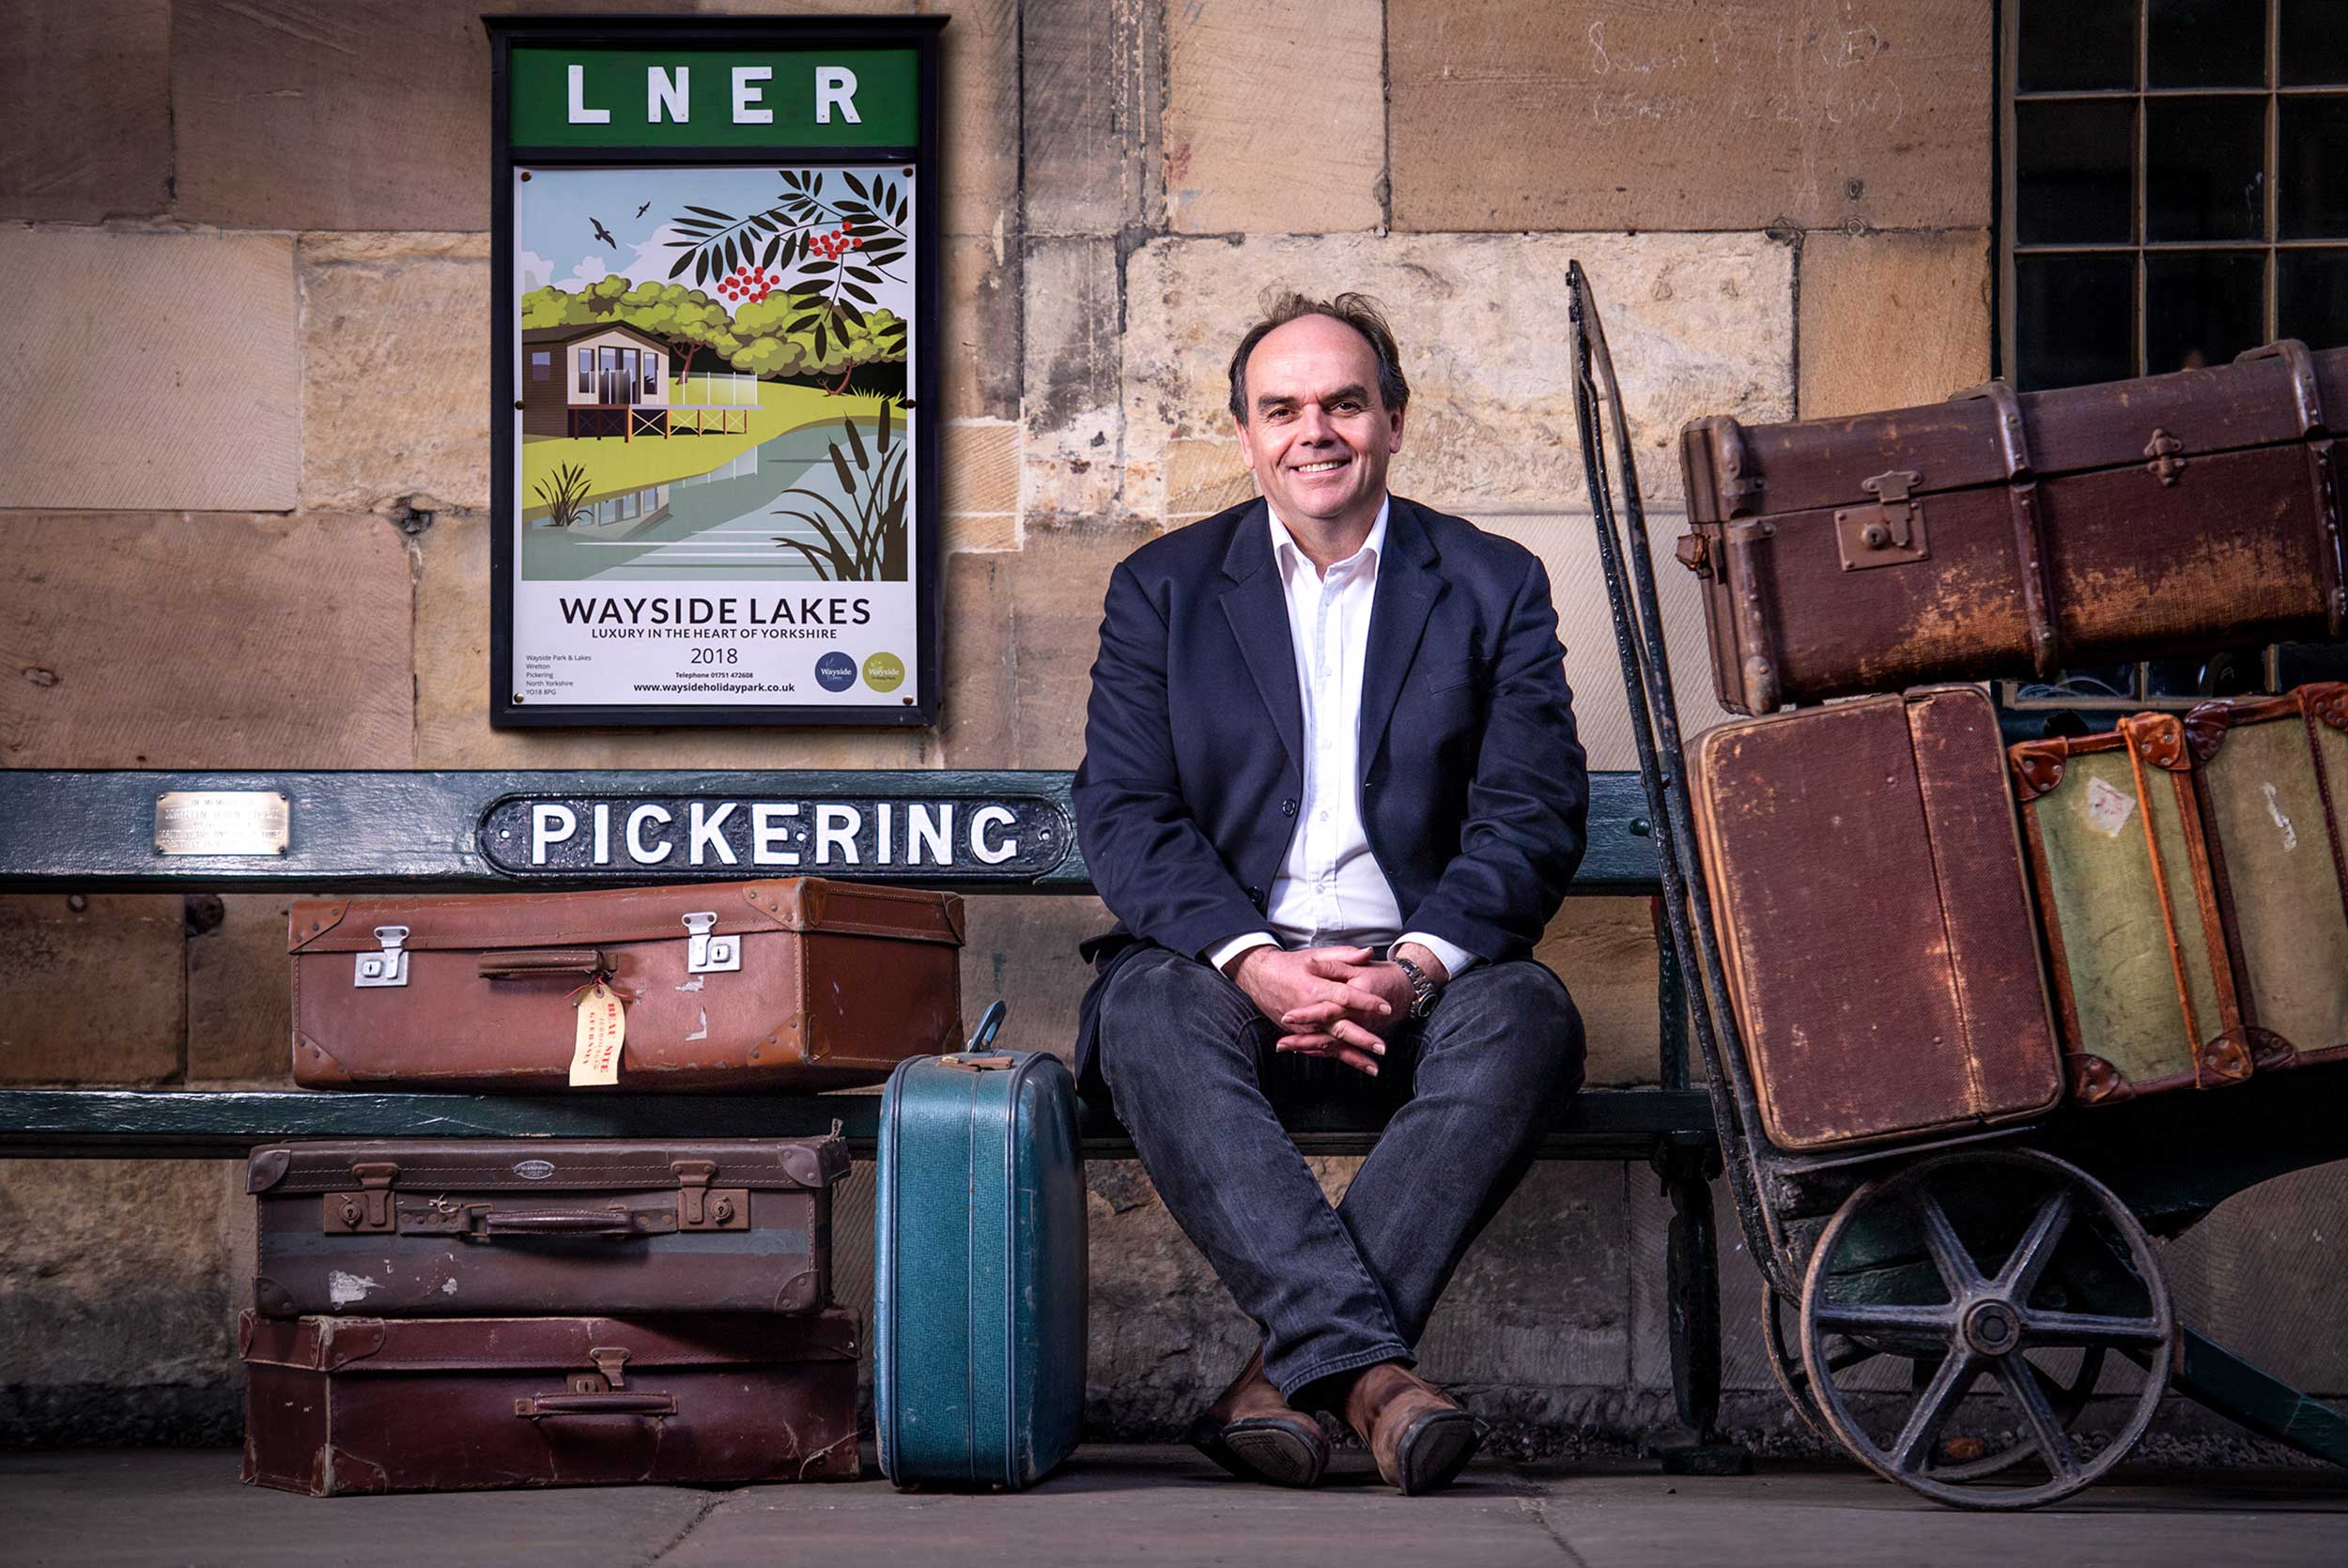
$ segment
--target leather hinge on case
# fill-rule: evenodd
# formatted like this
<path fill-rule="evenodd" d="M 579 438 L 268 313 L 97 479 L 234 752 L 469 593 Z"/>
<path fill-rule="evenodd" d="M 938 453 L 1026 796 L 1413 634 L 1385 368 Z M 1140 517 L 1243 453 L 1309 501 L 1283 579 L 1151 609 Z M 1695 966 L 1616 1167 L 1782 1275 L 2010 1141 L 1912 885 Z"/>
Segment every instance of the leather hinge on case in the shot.
<path fill-rule="evenodd" d="M 594 1347 L 589 1350 L 589 1358 L 602 1376 L 606 1386 L 612 1391 L 626 1388 L 624 1368 L 631 1353 L 627 1349 L 619 1347 Z"/>
<path fill-rule="evenodd" d="M 709 1188 L 717 1168 L 715 1161 L 681 1159 L 671 1163 L 679 1183 L 677 1223 L 679 1230 L 736 1230 L 749 1228 L 749 1192 L 747 1189 L 721 1190 Z"/>
<path fill-rule="evenodd" d="M 694 974 L 740 971 L 741 966 L 741 938 L 734 935 L 718 935 L 713 931 L 718 917 L 714 912 L 687 913 L 682 918 L 688 933 L 687 973 Z"/>
<path fill-rule="evenodd" d="M 1921 501 L 1910 498 L 1922 476 L 1911 470 L 1893 470 L 1863 480 L 1861 488 L 1877 499 L 1877 506 L 1836 510 L 1835 518 L 1842 569 L 1853 571 L 1927 560 L 1930 556 Z"/>
<path fill-rule="evenodd" d="M 403 987 L 409 983 L 409 954 L 404 945 L 410 929 L 403 924 L 375 927 L 375 934 L 381 947 L 377 953 L 358 953 L 355 963 L 354 988 Z"/>

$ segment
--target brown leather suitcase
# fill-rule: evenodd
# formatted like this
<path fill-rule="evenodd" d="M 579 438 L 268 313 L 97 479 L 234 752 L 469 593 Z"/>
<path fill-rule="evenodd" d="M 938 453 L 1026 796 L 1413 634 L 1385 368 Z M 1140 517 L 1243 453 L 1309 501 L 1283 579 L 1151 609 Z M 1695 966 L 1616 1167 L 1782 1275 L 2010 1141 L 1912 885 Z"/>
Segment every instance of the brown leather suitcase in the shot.
<path fill-rule="evenodd" d="M 2184 728 L 2195 759 L 2198 802 L 2234 965 L 2234 976 L 2244 1026 L 2252 1036 L 2262 1068 L 2348 1057 L 2348 839 L 2341 818 L 2348 806 L 2348 684 L 2321 682 L 2276 696 L 2205 703 L 2185 715 Z"/>
<path fill-rule="evenodd" d="M 625 1007 L 617 1086 L 642 1090 L 816 1089 L 881 1082 L 904 1056 L 951 1052 L 961 1044 L 958 949 L 964 933 L 962 902 L 955 895 L 805 879 L 587 892 L 297 901 L 290 912 L 295 1081 L 311 1087 L 388 1084 L 529 1090 L 570 1085 L 579 1019 L 575 1002 L 600 974 Z"/>
<path fill-rule="evenodd" d="M 2348 348 L 2315 353 L 2286 340 L 2223 365 L 2103 385 L 2017 395 L 1999 381 L 1941 405 L 1846 418 L 1748 427 L 1726 416 L 1696 420 L 1683 431 L 1681 447 L 1691 523 L 1678 555 L 1702 579 L 1716 687 L 1721 703 L 1738 714 L 1939 679 L 2023 675 L 2220 646 L 2348 634 L 2340 498 L 2348 471 L 2325 422 L 2348 417 Z"/>
<path fill-rule="evenodd" d="M 259 1147 L 249 1157 L 248 1188 L 256 1197 L 257 1259 L 254 1304 L 267 1314 L 459 1315 L 701 1311 L 805 1313 L 830 1303 L 830 1191 L 851 1169 L 842 1138 L 643 1144 L 614 1141 L 340 1141 Z"/>
<path fill-rule="evenodd" d="M 1967 1130 L 2025 1118 L 2050 1109 L 2061 1094 L 2060 1067 L 1995 714 L 1979 688 L 1954 685 L 1724 725 L 1703 734 L 1690 758 L 1691 793 L 1734 1009 L 1769 1140 L 1795 1152 Z"/>
<path fill-rule="evenodd" d="M 321 1318 L 275 1319 L 246 1311 L 239 1325 L 247 1375 L 244 1482 L 314 1495 L 635 1483 L 690 1483 L 856 1479 L 859 1473 L 857 1416 L 858 1336 L 856 1314 L 838 1308 L 811 1317 L 712 1314 L 641 1317 Z"/>
<path fill-rule="evenodd" d="M 2140 1095 L 2239 1083 L 2274 1054 L 2244 1027 L 2217 865 L 2213 863 L 2190 752 L 2179 715 L 2151 712 L 2128 716 L 2112 732 L 2021 743 L 2010 752 L 2060 1009 L 2072 1099 L 2082 1104 L 2116 1103 Z"/>

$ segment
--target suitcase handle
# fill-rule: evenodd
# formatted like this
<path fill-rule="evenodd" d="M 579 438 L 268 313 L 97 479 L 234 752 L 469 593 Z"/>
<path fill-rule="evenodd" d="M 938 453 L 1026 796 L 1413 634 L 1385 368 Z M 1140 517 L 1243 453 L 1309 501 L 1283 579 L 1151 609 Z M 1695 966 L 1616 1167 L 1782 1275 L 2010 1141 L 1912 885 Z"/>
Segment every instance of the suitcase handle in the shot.
<path fill-rule="evenodd" d="M 1001 1029 L 1007 1011 L 1005 1003 L 999 999 L 989 1005 L 964 1048 L 965 1054 L 975 1054 L 987 1053 Z"/>
<path fill-rule="evenodd" d="M 515 1416 L 533 1420 L 549 1416 L 648 1415 L 658 1417 L 677 1414 L 674 1395 L 615 1392 L 547 1394 L 515 1399 Z"/>
<path fill-rule="evenodd" d="M 632 1214 L 625 1208 L 615 1207 L 602 1212 L 572 1210 L 510 1212 L 492 1210 L 484 1217 L 478 1234 L 487 1239 L 502 1235 L 579 1237 L 626 1238 L 641 1234 Z"/>
<path fill-rule="evenodd" d="M 609 973 L 610 968 L 604 954 L 594 948 L 566 948 L 484 952 L 478 960 L 478 972 L 483 978 L 495 978 L 547 975 Z"/>

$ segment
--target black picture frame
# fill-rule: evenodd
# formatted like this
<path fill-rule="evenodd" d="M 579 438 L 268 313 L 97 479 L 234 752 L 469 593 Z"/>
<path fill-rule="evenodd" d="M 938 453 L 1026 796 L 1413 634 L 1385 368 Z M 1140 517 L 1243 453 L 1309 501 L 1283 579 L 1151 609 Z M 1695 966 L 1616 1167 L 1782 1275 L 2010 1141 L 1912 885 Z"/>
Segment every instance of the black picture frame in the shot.
<path fill-rule="evenodd" d="M 492 524 L 489 717 L 493 729 L 826 727 L 934 728 L 939 721 L 943 625 L 939 411 L 941 207 L 940 36 L 949 17 L 713 19 L 485 17 L 491 50 L 492 136 L 491 445 Z M 517 168 L 819 165 L 905 163 L 914 169 L 914 341 L 908 407 L 921 414 L 912 424 L 916 645 L 907 666 L 917 695 L 893 701 L 829 704 L 742 702 L 738 704 L 528 703 L 518 700 L 515 673 L 514 606 L 518 445 L 514 414 L 518 406 L 514 188 Z M 518 147 L 512 143 L 512 51 L 517 47 L 909 48 L 916 54 L 918 136 L 913 146 Z"/>

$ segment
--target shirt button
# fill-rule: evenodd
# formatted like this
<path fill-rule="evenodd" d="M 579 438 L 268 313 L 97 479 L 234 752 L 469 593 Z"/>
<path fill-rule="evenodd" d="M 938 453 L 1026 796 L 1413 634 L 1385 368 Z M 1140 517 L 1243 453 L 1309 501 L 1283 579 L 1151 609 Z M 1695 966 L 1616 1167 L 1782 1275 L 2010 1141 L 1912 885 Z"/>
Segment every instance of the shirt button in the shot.
<path fill-rule="evenodd" d="M 1282 800 L 1281 810 L 1284 816 L 1292 818 L 1296 815 L 1299 808 L 1299 802 L 1292 797 Z"/>

